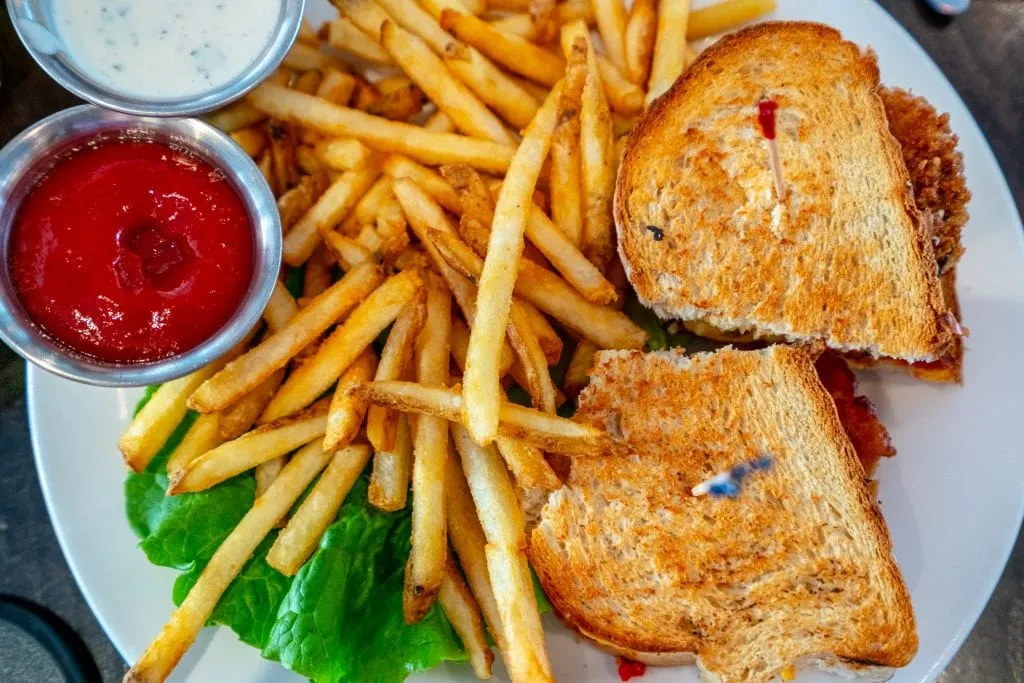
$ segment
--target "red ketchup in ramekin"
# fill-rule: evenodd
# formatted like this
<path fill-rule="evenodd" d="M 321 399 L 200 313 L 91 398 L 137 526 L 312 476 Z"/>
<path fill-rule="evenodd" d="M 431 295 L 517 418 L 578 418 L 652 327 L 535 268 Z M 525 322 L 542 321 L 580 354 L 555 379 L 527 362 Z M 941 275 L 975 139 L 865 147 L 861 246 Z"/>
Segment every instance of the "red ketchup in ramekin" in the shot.
<path fill-rule="evenodd" d="M 180 354 L 199 345 L 222 328 L 243 301 L 252 280 L 254 253 L 253 227 L 242 199 L 222 173 L 189 151 L 155 140 L 102 136 L 83 142 L 61 155 L 46 174 L 30 191 L 17 211 L 8 248 L 11 279 L 22 307 L 45 335 L 76 352 L 102 361 L 118 363 L 149 362 Z"/>

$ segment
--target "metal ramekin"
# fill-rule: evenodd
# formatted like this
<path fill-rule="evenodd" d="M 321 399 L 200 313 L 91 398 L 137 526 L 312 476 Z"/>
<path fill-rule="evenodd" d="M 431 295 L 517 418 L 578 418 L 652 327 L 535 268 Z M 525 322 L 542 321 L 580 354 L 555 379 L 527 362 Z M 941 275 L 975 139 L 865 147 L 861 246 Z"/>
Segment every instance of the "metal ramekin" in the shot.
<path fill-rule="evenodd" d="M 187 374 L 215 360 L 240 341 L 259 320 L 275 284 L 280 266 L 282 243 L 280 219 L 273 196 L 257 166 L 229 137 L 198 119 L 140 118 L 85 105 L 62 111 L 32 125 L 0 150 L 0 251 L 4 257 L 0 267 L 0 339 L 26 359 L 55 374 L 89 384 L 108 386 L 140 386 L 160 383 Z M 138 135 L 184 147 L 222 171 L 242 199 L 253 227 L 254 246 L 253 273 L 247 293 L 229 321 L 209 339 L 181 354 L 157 361 L 126 364 L 103 362 L 78 353 L 46 337 L 25 311 L 18 298 L 11 279 L 8 245 L 13 224 L 23 199 L 56 160 L 54 156 L 78 142 L 98 134 L 121 132 Z"/>
<path fill-rule="evenodd" d="M 121 112 L 142 116 L 193 116 L 219 108 L 243 96 L 271 74 L 279 65 L 295 40 L 299 30 L 306 0 L 282 0 L 281 15 L 275 32 L 263 52 L 247 71 L 218 89 L 206 91 L 187 98 L 154 100 L 130 96 L 107 87 L 93 80 L 74 63 L 72 55 L 63 50 L 51 51 L 39 40 L 33 38 L 34 29 L 48 31 L 59 44 L 59 33 L 50 27 L 56 26 L 51 17 L 51 3 L 47 0 L 6 0 L 8 14 L 22 42 L 31 56 L 48 75 L 65 88 L 88 102 Z"/>

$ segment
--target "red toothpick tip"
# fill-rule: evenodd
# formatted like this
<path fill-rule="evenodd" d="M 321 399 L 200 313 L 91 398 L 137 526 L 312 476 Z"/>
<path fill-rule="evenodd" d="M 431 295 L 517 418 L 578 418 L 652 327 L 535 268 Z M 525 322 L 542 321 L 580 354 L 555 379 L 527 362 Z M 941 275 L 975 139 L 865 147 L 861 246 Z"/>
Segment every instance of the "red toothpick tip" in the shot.
<path fill-rule="evenodd" d="M 784 201 L 786 194 L 786 189 L 783 177 L 781 160 L 779 156 L 776 138 L 776 115 L 779 105 L 775 100 L 768 98 L 758 101 L 758 122 L 767 144 L 769 160 L 773 173 L 776 193 L 779 201 Z"/>

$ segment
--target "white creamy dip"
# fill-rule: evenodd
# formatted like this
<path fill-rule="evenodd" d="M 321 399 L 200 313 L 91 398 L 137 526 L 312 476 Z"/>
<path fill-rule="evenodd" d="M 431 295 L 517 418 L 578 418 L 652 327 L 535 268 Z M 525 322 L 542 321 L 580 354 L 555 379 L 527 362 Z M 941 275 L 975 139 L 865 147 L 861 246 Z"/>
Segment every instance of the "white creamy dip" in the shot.
<path fill-rule="evenodd" d="M 173 99 L 194 95 L 223 86 L 245 72 L 265 50 L 281 17 L 281 0 L 52 0 L 53 24 L 72 59 L 83 72 L 104 86 L 130 96 L 157 99 Z"/>

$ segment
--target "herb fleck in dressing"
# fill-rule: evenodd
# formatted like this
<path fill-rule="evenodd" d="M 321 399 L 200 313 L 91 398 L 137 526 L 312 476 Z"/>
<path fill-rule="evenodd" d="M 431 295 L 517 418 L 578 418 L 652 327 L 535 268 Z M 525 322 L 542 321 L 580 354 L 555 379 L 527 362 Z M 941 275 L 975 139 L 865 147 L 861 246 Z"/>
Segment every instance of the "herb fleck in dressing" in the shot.
<path fill-rule="evenodd" d="M 53 20 L 67 51 L 85 73 L 106 87 L 131 96 L 146 98 L 167 99 L 190 96 L 225 85 L 245 72 L 265 49 L 280 18 L 282 0 L 53 0 Z"/>

